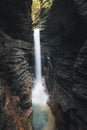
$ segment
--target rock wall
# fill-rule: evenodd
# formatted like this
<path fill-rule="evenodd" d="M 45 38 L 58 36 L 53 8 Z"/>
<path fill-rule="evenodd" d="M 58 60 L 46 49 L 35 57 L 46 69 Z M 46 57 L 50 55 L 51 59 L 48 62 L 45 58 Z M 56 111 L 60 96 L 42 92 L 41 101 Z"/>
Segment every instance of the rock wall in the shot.
<path fill-rule="evenodd" d="M 0 5 L 0 29 L 1 29 L 11 36 L 12 37 L 16 39 L 26 40 L 29 41 L 30 39 L 30 31 L 32 28 L 31 12 L 31 8 L 32 0 L 11 0 L 13 1 L 7 0 L 1 0 Z"/>
<path fill-rule="evenodd" d="M 32 33 L 31 32 L 32 26 L 31 21 L 32 23 L 31 16 L 31 7 L 32 1 L 30 0 L 1 0 L 0 7 L 0 114 L 0 130 L 32 130 L 32 107 L 31 97 L 32 81 L 31 62 L 32 52 L 31 54 L 32 47 L 31 38 Z"/>
<path fill-rule="evenodd" d="M 49 105 L 50 105 L 54 114 L 56 118 L 56 122 L 58 130 L 86 130 L 87 128 L 87 104 L 86 106 L 87 98 L 87 69 L 87 55 L 86 51 L 87 45 L 87 4 L 86 0 L 76 0 L 78 1 L 70 0 L 61 0 L 63 1 L 58 0 L 54 0 L 53 6 L 49 12 L 48 19 L 47 17 L 46 27 L 44 31 L 46 36 L 47 36 L 47 40 L 46 45 L 47 43 L 48 49 L 47 54 L 49 58 L 48 68 L 47 79 L 46 77 L 47 86 L 50 97 Z"/>

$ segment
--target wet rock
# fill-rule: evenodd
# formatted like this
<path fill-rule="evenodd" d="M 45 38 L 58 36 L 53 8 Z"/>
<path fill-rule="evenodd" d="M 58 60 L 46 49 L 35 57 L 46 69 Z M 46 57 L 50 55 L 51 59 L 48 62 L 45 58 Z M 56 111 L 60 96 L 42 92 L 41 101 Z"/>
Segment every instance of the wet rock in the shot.
<path fill-rule="evenodd" d="M 69 0 L 65 1 L 65 0 L 62 1 L 54 0 L 54 4 L 49 12 L 49 17 L 47 18 L 47 22 L 45 30 L 44 30 L 47 36 L 47 41 L 46 43 L 48 47 L 47 56 L 49 56 L 50 61 L 50 65 L 48 62 L 47 65 L 47 70 L 48 72 L 46 76 L 46 81 L 47 87 L 50 97 L 49 101 L 48 103 L 52 110 L 56 118 L 56 123 L 59 130 L 86 130 L 87 128 L 87 118 L 86 114 L 87 104 L 86 106 L 87 98 L 87 77 L 86 79 L 87 69 L 86 59 L 87 57 L 86 51 L 87 41 L 86 43 L 87 37 L 87 18 L 86 20 L 87 13 L 87 9 L 86 7 L 87 3 L 85 0 L 81 1 L 76 0 L 78 1 Z"/>

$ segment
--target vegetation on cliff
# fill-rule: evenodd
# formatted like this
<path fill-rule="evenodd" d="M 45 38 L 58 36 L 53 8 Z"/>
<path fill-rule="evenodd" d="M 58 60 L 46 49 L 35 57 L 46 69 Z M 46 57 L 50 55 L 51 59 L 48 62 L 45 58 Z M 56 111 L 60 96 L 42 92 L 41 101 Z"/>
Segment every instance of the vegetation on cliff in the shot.
<path fill-rule="evenodd" d="M 53 0 L 33 0 L 32 7 L 32 20 L 35 21 L 37 17 L 40 13 L 42 8 L 45 8 L 50 9 L 53 3 Z"/>

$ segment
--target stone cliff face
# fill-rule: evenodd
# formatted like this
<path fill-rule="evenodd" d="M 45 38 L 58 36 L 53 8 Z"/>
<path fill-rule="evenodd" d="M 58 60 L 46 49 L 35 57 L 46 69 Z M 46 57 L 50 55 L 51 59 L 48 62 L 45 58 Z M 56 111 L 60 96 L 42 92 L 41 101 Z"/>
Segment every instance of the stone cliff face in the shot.
<path fill-rule="evenodd" d="M 58 130 L 86 130 L 87 128 L 87 104 L 86 106 L 87 98 L 87 69 L 87 56 L 86 52 L 87 44 L 87 2 L 84 0 L 83 1 L 79 0 L 76 1 L 72 0 L 66 0 L 60 1 L 58 0 L 54 0 L 53 6 L 49 12 L 49 15 L 47 19 L 46 27 L 44 31 L 47 37 L 48 55 L 50 59 L 50 61 L 51 67 L 49 64 L 49 72 L 47 76 L 47 85 L 50 97 L 49 105 L 50 105 L 54 114 L 56 118 L 56 122 Z"/>
<path fill-rule="evenodd" d="M 31 21 L 32 23 L 31 16 L 31 7 L 32 1 L 30 0 L 1 0 L 0 7 L 0 114 L 0 130 L 32 130 L 32 107 L 31 109 L 32 103 L 31 98 L 32 80 L 31 66 L 30 68 L 31 61 L 30 58 L 32 46 L 31 39 L 31 32 L 32 26 Z"/>
<path fill-rule="evenodd" d="M 1 29 L 11 36 L 12 37 L 16 39 L 26 40 L 29 41 L 30 39 L 30 31 L 32 28 L 31 12 L 31 10 L 32 0 L 11 0 L 13 1 L 7 0 L 1 0 L 0 5 L 0 29 Z"/>

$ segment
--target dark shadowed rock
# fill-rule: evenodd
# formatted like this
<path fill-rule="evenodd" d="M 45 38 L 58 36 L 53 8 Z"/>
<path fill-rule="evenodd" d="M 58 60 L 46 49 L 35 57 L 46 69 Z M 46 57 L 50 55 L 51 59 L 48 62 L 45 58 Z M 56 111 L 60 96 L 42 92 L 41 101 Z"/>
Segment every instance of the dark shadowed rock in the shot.
<path fill-rule="evenodd" d="M 32 0 L 10 0 L 12 1 L 8 0 L 1 0 L 0 5 L 0 29 L 1 29 L 11 36 L 12 37 L 16 39 L 21 39 L 27 41 L 25 40 L 29 41 L 31 38 L 30 39 L 31 31 L 30 31 L 32 28 L 31 11 L 31 8 Z"/>
<path fill-rule="evenodd" d="M 31 68 L 28 61 L 30 61 L 29 58 L 30 53 L 31 55 L 31 50 L 32 46 L 31 43 L 20 41 L 22 40 L 15 40 L 10 37 L 2 31 L 0 31 L 0 53 L 0 74 L 1 88 L 0 95 L 1 93 L 0 99 L 1 103 L 1 107 L 0 112 L 1 110 L 1 114 L 0 118 L 2 119 L 0 123 L 2 123 L 1 130 L 13 130 L 14 127 L 14 130 L 18 130 L 22 129 L 23 130 L 27 130 L 32 129 L 31 121 L 32 117 L 32 107 L 31 109 L 32 104 L 31 97 L 32 81 L 32 77 Z"/>
<path fill-rule="evenodd" d="M 1 0 L 0 3 L 0 84 L 0 105 L 0 130 L 31 130 L 32 128 L 32 121 L 31 123 L 32 117 L 32 107 L 31 109 L 32 104 L 31 100 L 32 78 L 32 74 L 30 65 L 31 65 L 30 59 L 33 59 L 28 57 L 32 56 L 32 52 L 31 54 L 32 47 L 32 43 L 30 42 L 32 37 L 31 31 L 32 27 L 31 12 L 31 7 L 32 1 L 30 0 Z"/>
<path fill-rule="evenodd" d="M 54 0 L 54 4 L 49 12 L 49 16 L 47 19 L 46 27 L 44 31 L 47 36 L 47 43 L 46 43 L 48 47 L 47 56 L 49 56 L 50 60 L 50 65 L 48 62 L 48 75 L 46 79 L 47 87 L 50 97 L 49 104 L 56 118 L 56 123 L 59 130 L 86 130 L 87 128 L 87 104 L 87 77 L 87 66 L 86 61 L 87 63 L 87 56 L 86 51 L 87 47 L 86 43 L 87 37 L 87 2 L 84 0 L 77 1 L 71 0 L 65 0 L 61 1 L 57 0 Z"/>

